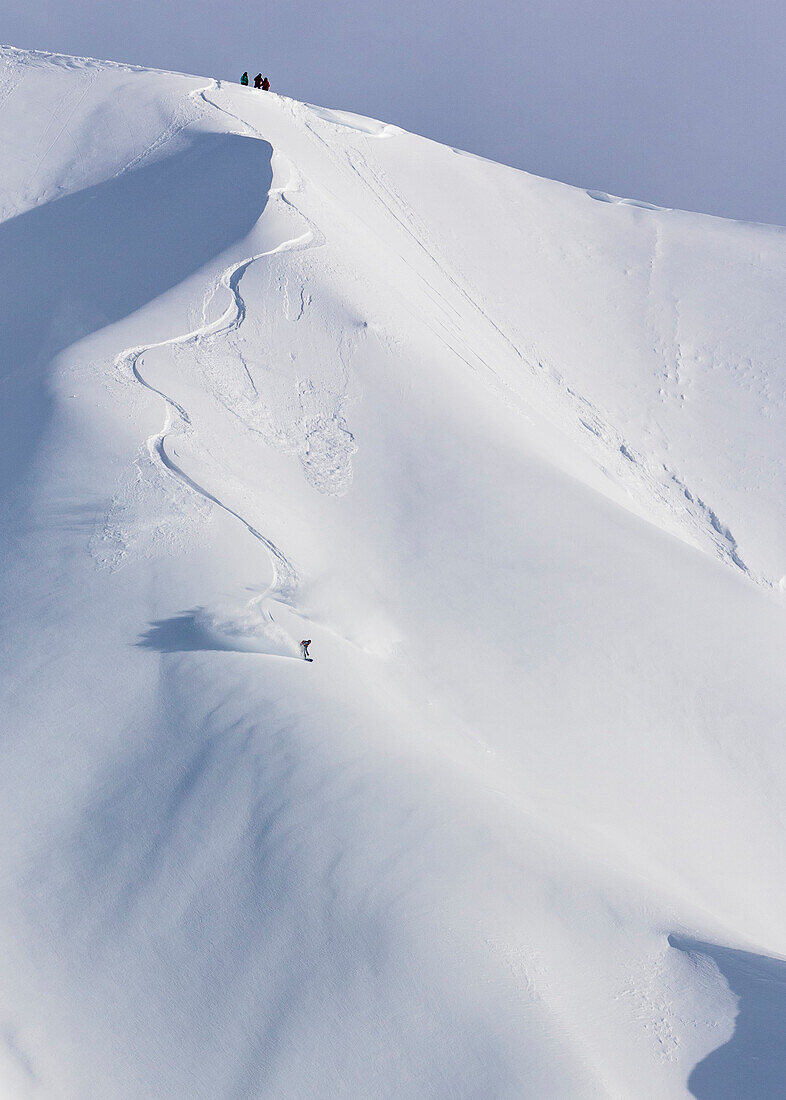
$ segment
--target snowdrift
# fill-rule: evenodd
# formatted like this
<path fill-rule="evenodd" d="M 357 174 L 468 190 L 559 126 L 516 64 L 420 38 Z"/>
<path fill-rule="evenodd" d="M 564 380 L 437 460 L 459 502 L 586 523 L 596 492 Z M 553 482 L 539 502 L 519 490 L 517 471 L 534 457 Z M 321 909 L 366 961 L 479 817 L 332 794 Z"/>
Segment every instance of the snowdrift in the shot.
<path fill-rule="evenodd" d="M 0 1085 L 9 1096 L 215 1097 L 777 1097 L 786 1091 L 786 869 L 784 865 L 786 500 L 786 239 L 781 229 L 685 214 L 545 181 L 356 116 L 204 79 L 4 48 L 0 56 L 0 493 L 2 497 L 0 899 Z M 298 659 L 302 638 L 312 638 L 313 664 Z"/>

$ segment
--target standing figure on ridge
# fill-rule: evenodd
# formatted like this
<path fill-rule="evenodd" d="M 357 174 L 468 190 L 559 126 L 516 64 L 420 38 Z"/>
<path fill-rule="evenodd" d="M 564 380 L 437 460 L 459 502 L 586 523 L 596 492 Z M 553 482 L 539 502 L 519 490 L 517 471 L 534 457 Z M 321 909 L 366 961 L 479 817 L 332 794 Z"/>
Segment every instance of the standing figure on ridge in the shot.
<path fill-rule="evenodd" d="M 248 86 L 249 80 L 248 72 L 247 71 L 242 74 L 240 81 L 241 86 Z"/>
<path fill-rule="evenodd" d="M 260 72 L 254 79 L 254 85 L 255 89 L 261 89 L 263 84 L 263 78 Z"/>
<path fill-rule="evenodd" d="M 266 91 L 270 90 L 270 82 L 268 78 L 264 77 L 261 84 L 261 88 Z"/>

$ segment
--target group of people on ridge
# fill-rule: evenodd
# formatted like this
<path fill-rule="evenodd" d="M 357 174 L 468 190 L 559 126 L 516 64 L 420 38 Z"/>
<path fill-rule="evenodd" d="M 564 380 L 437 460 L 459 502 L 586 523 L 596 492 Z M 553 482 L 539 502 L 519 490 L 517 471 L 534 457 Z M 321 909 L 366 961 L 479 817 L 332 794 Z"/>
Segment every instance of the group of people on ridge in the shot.
<path fill-rule="evenodd" d="M 260 73 L 254 78 L 254 88 L 262 90 L 270 90 L 270 81 Z M 247 87 L 249 84 L 249 77 L 248 72 L 244 72 L 240 81 L 241 85 Z"/>

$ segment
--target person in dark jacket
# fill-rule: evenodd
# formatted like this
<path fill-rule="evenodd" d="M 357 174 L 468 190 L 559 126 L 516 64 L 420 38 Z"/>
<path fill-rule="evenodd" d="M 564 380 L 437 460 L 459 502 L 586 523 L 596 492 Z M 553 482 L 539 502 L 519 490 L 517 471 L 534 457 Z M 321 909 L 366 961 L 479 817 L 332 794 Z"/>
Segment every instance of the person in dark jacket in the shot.
<path fill-rule="evenodd" d="M 244 72 L 241 77 L 240 82 L 241 86 L 248 86 L 249 82 L 249 77 L 247 72 Z"/>
<path fill-rule="evenodd" d="M 261 89 L 263 85 L 263 78 L 260 72 L 254 79 L 254 85 L 255 89 Z"/>

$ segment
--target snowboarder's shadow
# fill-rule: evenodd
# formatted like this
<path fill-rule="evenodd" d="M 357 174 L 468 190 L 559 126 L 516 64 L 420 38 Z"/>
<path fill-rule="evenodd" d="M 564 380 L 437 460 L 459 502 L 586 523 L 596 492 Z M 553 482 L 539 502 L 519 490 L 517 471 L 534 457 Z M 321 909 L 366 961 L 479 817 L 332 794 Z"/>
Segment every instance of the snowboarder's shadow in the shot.
<path fill-rule="evenodd" d="M 302 655 L 294 653 L 294 646 L 289 647 L 280 641 L 261 634 L 238 633 L 235 639 L 230 631 L 212 628 L 210 618 L 203 607 L 196 607 L 169 618 L 153 621 L 134 643 L 136 647 L 172 653 L 181 652 L 228 652 L 260 655 L 289 660 L 302 660 Z M 314 660 L 307 656 L 309 662 Z"/>
<path fill-rule="evenodd" d="M 157 650 L 163 652 L 186 652 L 209 651 L 243 652 L 242 647 L 223 642 L 210 633 L 200 622 L 201 607 L 170 618 L 154 621 L 134 645 L 138 647 Z"/>

